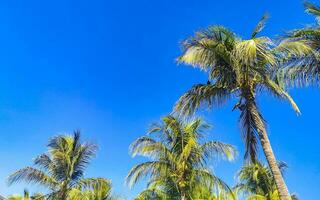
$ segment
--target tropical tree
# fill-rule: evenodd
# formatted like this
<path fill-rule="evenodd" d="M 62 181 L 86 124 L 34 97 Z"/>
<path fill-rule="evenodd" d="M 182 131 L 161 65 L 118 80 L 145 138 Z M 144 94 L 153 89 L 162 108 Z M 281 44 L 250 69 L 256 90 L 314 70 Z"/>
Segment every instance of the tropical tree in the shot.
<path fill-rule="evenodd" d="M 279 195 L 277 189 L 276 184 L 271 171 L 269 167 L 264 165 L 257 161 L 257 162 L 248 164 L 242 167 L 237 176 L 239 182 L 235 188 L 237 191 L 237 193 L 245 194 L 247 196 L 246 200 L 279 200 Z M 278 165 L 282 174 L 287 166 L 284 162 L 279 162 Z M 291 195 L 291 199 L 297 199 L 296 195 Z"/>
<path fill-rule="evenodd" d="M 238 99 L 234 109 L 240 110 L 240 122 L 246 148 L 245 157 L 250 159 L 255 162 L 257 155 L 258 141 L 260 141 L 263 150 L 276 182 L 279 194 L 281 200 L 290 200 L 289 192 L 281 174 L 266 131 L 266 124 L 257 105 L 257 93 L 267 92 L 275 97 L 286 100 L 290 103 L 296 112 L 300 113 L 299 108 L 291 97 L 274 79 L 274 70 L 289 60 L 296 58 L 300 58 L 311 51 L 310 47 L 301 41 L 291 40 L 285 40 L 276 46 L 268 37 L 258 37 L 258 33 L 263 29 L 265 21 L 268 17 L 264 16 L 254 29 L 250 39 L 242 39 L 225 27 L 219 26 L 211 26 L 204 30 L 197 32 L 196 35 L 186 40 L 182 43 L 183 51 L 182 55 L 178 58 L 178 62 L 188 64 L 201 69 L 208 73 L 208 81 L 204 84 L 196 84 L 179 99 L 176 104 L 174 110 L 178 113 L 184 115 L 191 115 L 201 106 L 218 106 L 225 102 L 232 97 Z"/>
<path fill-rule="evenodd" d="M 46 199 L 53 199 L 66 200 L 71 190 L 79 187 L 85 182 L 94 184 L 95 180 L 93 179 L 88 179 L 84 178 L 84 172 L 91 159 L 95 155 L 97 147 L 95 144 L 89 143 L 81 143 L 80 138 L 80 132 L 76 130 L 72 136 L 56 136 L 49 141 L 47 153 L 42 154 L 34 159 L 34 166 L 26 167 L 17 171 L 8 177 L 8 182 L 11 184 L 22 181 L 29 183 L 38 184 L 47 188 L 51 192 L 46 195 Z"/>
<path fill-rule="evenodd" d="M 278 71 L 281 73 L 278 73 L 288 84 L 301 86 L 312 84 L 318 84 L 320 77 L 320 55 L 319 57 L 320 49 L 320 7 L 316 5 L 309 2 L 305 2 L 304 5 L 307 13 L 312 14 L 316 19 L 316 24 L 299 29 L 289 32 L 288 37 L 289 39 L 303 42 L 311 47 L 312 47 L 313 51 L 309 52 L 306 56 L 301 59 L 293 60 L 290 65 L 283 68 Z"/>
<path fill-rule="evenodd" d="M 11 195 L 6 199 L 9 200 L 45 200 L 45 197 L 40 193 L 35 193 L 34 195 L 30 195 L 28 191 L 29 190 L 24 190 L 24 192 L 23 196 L 19 195 Z"/>
<path fill-rule="evenodd" d="M 78 187 L 72 189 L 69 195 L 70 200 L 112 200 L 119 199 L 118 197 L 114 196 L 111 192 L 112 187 L 111 185 L 111 181 L 108 180 L 104 178 L 92 178 L 94 179 L 90 179 L 82 180 Z"/>
<path fill-rule="evenodd" d="M 204 133 L 210 126 L 198 118 L 185 122 L 171 116 L 167 116 L 162 119 L 162 123 L 153 125 L 147 135 L 139 138 L 131 144 L 130 151 L 133 156 L 139 155 L 144 156 L 151 160 L 138 164 L 131 169 L 126 179 L 127 184 L 131 186 L 135 185 L 141 178 L 149 177 L 147 189 L 140 193 L 136 199 L 142 200 L 145 199 L 168 199 L 172 200 L 177 199 L 185 200 L 190 199 L 206 199 L 200 195 L 204 195 L 203 191 L 223 190 L 230 190 L 228 186 L 219 178 L 213 174 L 206 164 L 215 157 L 225 158 L 229 160 L 233 159 L 235 155 L 235 150 L 233 146 L 216 141 L 201 142 L 204 136 Z"/>

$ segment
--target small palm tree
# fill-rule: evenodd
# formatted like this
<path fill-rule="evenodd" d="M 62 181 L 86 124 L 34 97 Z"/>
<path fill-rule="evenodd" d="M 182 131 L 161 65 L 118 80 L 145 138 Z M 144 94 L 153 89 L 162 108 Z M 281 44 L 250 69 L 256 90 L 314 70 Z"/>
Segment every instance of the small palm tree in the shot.
<path fill-rule="evenodd" d="M 188 39 L 183 43 L 183 53 L 178 59 L 179 62 L 191 65 L 207 72 L 209 80 L 204 84 L 196 84 L 179 99 L 174 109 L 177 112 L 184 115 L 191 115 L 201 106 L 218 106 L 233 97 L 239 102 L 233 107 L 240 110 L 240 120 L 241 128 L 244 138 L 246 149 L 245 157 L 250 158 L 252 162 L 256 162 L 258 139 L 260 142 L 269 165 L 275 178 L 279 192 L 281 200 L 289 200 L 290 196 L 277 164 L 266 130 L 266 125 L 261 113 L 257 105 L 256 93 L 267 92 L 274 96 L 288 101 L 297 113 L 300 113 L 299 108 L 289 94 L 278 84 L 274 80 L 274 71 L 286 61 L 295 58 L 299 58 L 311 51 L 310 47 L 299 41 L 288 40 L 282 41 L 279 45 L 275 45 L 268 37 L 257 37 L 258 33 L 262 30 L 267 17 L 264 16 L 254 30 L 250 39 L 244 40 L 239 37 L 234 33 L 226 28 L 221 26 L 212 26 L 204 30 L 197 32 L 195 36 Z"/>
<path fill-rule="evenodd" d="M 152 160 L 134 166 L 129 173 L 126 179 L 127 183 L 131 186 L 135 185 L 140 179 L 150 176 L 147 189 L 138 195 L 137 199 L 179 199 L 183 200 L 190 199 L 194 199 L 195 195 L 199 196 L 204 187 L 207 191 L 211 191 L 215 188 L 222 190 L 230 190 L 228 186 L 219 178 L 213 174 L 207 166 L 207 162 L 216 156 L 220 156 L 227 159 L 232 160 L 235 154 L 235 149 L 231 145 L 215 141 L 201 142 L 204 132 L 209 126 L 198 118 L 187 122 L 183 122 L 171 116 L 167 116 L 162 119 L 163 123 L 153 125 L 149 132 L 149 135 L 139 138 L 131 144 L 130 149 L 133 156 L 140 155 L 150 158 Z"/>
<path fill-rule="evenodd" d="M 35 167 L 27 167 L 19 170 L 9 176 L 8 181 L 11 184 L 22 181 L 30 183 L 38 184 L 47 188 L 51 192 L 45 196 L 48 199 L 53 199 L 66 200 L 71 190 L 80 186 L 84 182 L 90 182 L 94 179 L 84 179 L 84 173 L 85 169 L 96 152 L 97 146 L 90 143 L 80 143 L 80 132 L 76 130 L 72 136 L 56 136 L 49 141 L 48 148 L 48 152 L 41 155 L 35 158 L 34 163 Z"/>
<path fill-rule="evenodd" d="M 269 167 L 266 166 L 257 161 L 257 162 L 248 164 L 242 167 L 238 174 L 238 180 L 239 182 L 235 188 L 239 194 L 240 193 L 247 195 L 247 200 L 279 200 L 279 196 L 274 178 L 273 177 L 272 172 Z M 279 161 L 278 166 L 282 173 L 288 166 L 284 163 Z M 291 195 L 291 199 L 297 199 L 296 195 Z"/>
<path fill-rule="evenodd" d="M 24 194 L 23 196 L 17 195 L 11 195 L 6 199 L 9 200 L 45 200 L 45 197 L 40 193 L 35 193 L 34 195 L 30 195 L 28 191 L 29 190 L 24 190 Z"/>
<path fill-rule="evenodd" d="M 69 196 L 70 200 L 113 200 L 120 199 L 112 194 L 111 191 L 112 186 L 110 181 L 104 178 L 95 178 L 93 179 L 88 179 L 81 181 L 81 182 L 77 188 L 73 188 L 70 193 Z"/>

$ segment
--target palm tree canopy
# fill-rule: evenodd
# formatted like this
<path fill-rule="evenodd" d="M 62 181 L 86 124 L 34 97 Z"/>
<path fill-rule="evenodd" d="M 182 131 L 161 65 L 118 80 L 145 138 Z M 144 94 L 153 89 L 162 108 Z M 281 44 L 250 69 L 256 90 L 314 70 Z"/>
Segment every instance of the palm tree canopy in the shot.
<path fill-rule="evenodd" d="M 28 183 L 37 184 L 47 187 L 51 192 L 48 196 L 51 198 L 66 198 L 66 196 L 71 189 L 77 187 L 81 182 L 83 180 L 84 172 L 91 159 L 94 157 L 97 149 L 97 145 L 90 143 L 81 143 L 80 138 L 80 132 L 76 130 L 72 136 L 57 136 L 51 139 L 48 144 L 48 152 L 39 156 L 34 159 L 34 167 L 32 166 L 23 168 L 10 175 L 8 179 L 9 184 L 24 181 Z"/>
<path fill-rule="evenodd" d="M 238 194 L 245 194 L 248 200 L 279 200 L 279 197 L 277 189 L 275 180 L 274 180 L 272 172 L 268 166 L 266 166 L 259 162 L 249 163 L 243 166 L 237 175 L 238 179 L 238 184 L 234 187 Z M 282 173 L 283 173 L 288 166 L 283 162 L 279 162 L 278 165 Z M 291 195 L 292 199 L 297 199 L 296 195 Z"/>
<path fill-rule="evenodd" d="M 32 195 L 30 195 L 28 190 L 24 190 L 24 192 L 23 196 L 19 195 L 11 195 L 6 199 L 9 200 L 45 200 L 45 196 L 40 193 L 36 193 Z"/>
<path fill-rule="evenodd" d="M 111 190 L 112 186 L 111 185 L 111 181 L 108 180 L 104 178 L 88 178 L 90 179 L 85 179 L 81 180 L 81 181 L 77 188 L 73 188 L 71 191 L 69 196 L 70 200 L 111 200 L 120 199 L 113 195 L 112 196 Z"/>
<path fill-rule="evenodd" d="M 238 103 L 233 107 L 242 111 L 240 122 L 242 126 L 243 135 L 246 143 L 246 158 L 251 157 L 253 161 L 256 157 L 257 147 L 257 141 L 256 136 L 257 132 L 263 128 L 264 124 L 256 124 L 254 118 L 258 117 L 263 118 L 259 112 L 245 112 L 248 108 L 247 101 L 251 101 L 255 104 L 254 100 L 257 93 L 264 91 L 268 92 L 278 98 L 288 101 L 292 106 L 295 111 L 299 114 L 300 110 L 292 98 L 285 90 L 275 79 L 275 72 L 278 67 L 285 64 L 286 60 L 291 60 L 305 55 L 312 50 L 304 42 L 291 40 L 284 40 L 280 43 L 276 45 L 272 40 L 267 37 L 258 37 L 259 32 L 263 29 L 267 16 L 264 16 L 255 28 L 250 39 L 244 40 L 228 29 L 222 26 L 211 26 L 208 28 L 200 31 L 182 43 L 183 53 L 178 59 L 178 62 L 194 66 L 208 73 L 208 82 L 205 84 L 196 84 L 179 99 L 176 104 L 174 110 L 179 113 L 185 115 L 191 115 L 201 106 L 209 107 L 218 106 L 226 102 L 230 97 L 237 97 Z"/>
<path fill-rule="evenodd" d="M 139 138 L 131 144 L 130 151 L 133 156 L 139 155 L 144 156 L 151 160 L 134 166 L 129 173 L 126 179 L 127 183 L 131 186 L 135 185 L 141 178 L 149 177 L 147 189 L 140 194 L 136 199 L 146 199 L 150 197 L 154 199 L 179 199 L 182 194 L 186 195 L 187 200 L 191 198 L 196 188 L 207 187 L 210 191 L 215 187 L 225 190 L 229 189 L 225 183 L 213 174 L 207 166 L 208 161 L 215 157 L 220 157 L 232 160 L 236 153 L 234 147 L 228 144 L 222 143 L 217 141 L 201 142 L 204 136 L 204 131 L 210 127 L 199 118 L 187 122 L 183 122 L 172 116 L 163 117 L 161 124 L 154 124 L 147 135 Z"/>
<path fill-rule="evenodd" d="M 320 67 L 319 69 L 320 61 L 320 55 L 319 57 L 320 49 L 320 7 L 316 5 L 309 2 L 305 2 L 304 4 L 306 12 L 314 16 L 316 20 L 315 24 L 311 26 L 307 26 L 304 28 L 291 31 L 288 35 L 288 38 L 292 40 L 304 42 L 307 45 L 311 47 L 313 51 L 310 51 L 306 56 L 301 59 L 298 59 L 291 62 L 290 65 L 280 71 L 280 73 L 283 77 L 287 84 L 291 85 L 295 85 L 302 86 L 300 85 L 318 84 L 320 76 Z"/>

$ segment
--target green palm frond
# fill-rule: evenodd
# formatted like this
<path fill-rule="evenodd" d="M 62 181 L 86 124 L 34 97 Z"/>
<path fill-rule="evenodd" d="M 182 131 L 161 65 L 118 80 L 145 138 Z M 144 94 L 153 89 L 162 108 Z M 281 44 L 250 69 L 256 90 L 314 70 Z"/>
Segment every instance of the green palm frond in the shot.
<path fill-rule="evenodd" d="M 179 112 L 186 115 L 190 115 L 194 113 L 201 105 L 207 105 L 210 107 L 214 105 L 214 106 L 218 106 L 224 103 L 229 99 L 231 91 L 228 91 L 228 89 L 222 86 L 221 86 L 199 84 L 194 86 L 190 89 L 190 90 L 180 97 L 180 98 L 177 102 L 174 108 L 174 111 Z"/>
<path fill-rule="evenodd" d="M 234 188 L 241 194 L 245 194 L 247 200 L 261 200 L 259 199 L 268 200 L 280 200 L 275 181 L 272 173 L 269 167 L 266 166 L 257 161 L 254 163 L 249 163 L 244 166 L 240 170 L 237 175 L 238 179 L 238 184 Z M 278 162 L 278 165 L 282 172 L 282 174 L 287 166 L 284 162 Z M 295 199 L 295 194 L 291 196 Z"/>
<path fill-rule="evenodd" d="M 190 199 L 199 197 L 196 191 L 202 190 L 213 194 L 215 186 L 223 190 L 228 189 L 227 185 L 210 171 L 207 167 L 207 162 L 213 158 L 221 156 L 231 159 L 236 155 L 234 147 L 224 143 L 213 141 L 202 143 L 201 141 L 210 126 L 199 118 L 195 118 L 183 121 L 170 115 L 162 118 L 162 123 L 156 125 L 156 128 L 152 128 L 157 134 L 147 135 L 136 140 L 130 147 L 130 151 L 132 155 L 141 155 L 153 159 L 136 165 L 131 169 L 126 179 L 127 185 L 132 186 L 143 178 L 147 178 L 147 189 L 140 194 L 136 199 L 147 199 L 152 197 L 154 199 L 179 199 L 183 197 Z"/>
<path fill-rule="evenodd" d="M 137 200 L 151 200 L 149 199 L 156 200 L 168 200 L 170 199 L 166 193 L 160 190 L 154 189 L 146 189 L 144 190 L 138 194 L 138 196 L 134 199 Z"/>
<path fill-rule="evenodd" d="M 280 56 L 280 61 L 287 61 L 293 58 L 302 58 L 311 54 L 315 54 L 315 53 L 312 47 L 312 43 L 305 39 L 295 40 L 297 39 L 283 39 L 280 43 L 279 45 L 272 49 L 272 54 L 273 53 Z"/>
<path fill-rule="evenodd" d="M 29 183 L 38 184 L 46 187 L 51 192 L 46 195 L 46 199 L 59 199 L 66 200 L 70 192 L 71 191 L 79 186 L 84 178 L 84 172 L 90 161 L 95 155 L 97 148 L 98 147 L 94 144 L 86 142 L 82 143 L 80 140 L 80 132 L 76 130 L 72 136 L 66 136 L 60 135 L 52 138 L 48 144 L 48 152 L 41 155 L 35 158 L 34 163 L 35 167 L 27 167 L 19 170 L 9 176 L 8 181 L 11 184 L 22 181 Z"/>
<path fill-rule="evenodd" d="M 269 14 L 267 13 L 265 13 L 260 20 L 254 29 L 252 33 L 251 38 L 255 38 L 258 33 L 262 31 L 265 26 L 265 24 L 269 17 Z"/>
<path fill-rule="evenodd" d="M 234 160 L 237 154 L 237 151 L 236 151 L 234 146 L 220 142 L 216 141 L 208 141 L 210 142 L 205 142 L 201 147 L 200 146 L 201 150 L 205 156 L 210 158 L 216 156 L 228 159 L 230 161 Z"/>
<path fill-rule="evenodd" d="M 312 26 L 307 26 L 301 29 L 291 31 L 288 35 L 286 40 L 292 40 L 298 43 L 300 43 L 295 49 L 305 54 L 303 57 L 299 57 L 291 60 L 290 65 L 280 70 L 280 73 L 284 74 L 283 77 L 287 84 L 291 86 L 307 86 L 311 84 L 318 86 L 319 82 L 320 68 L 319 69 L 320 63 L 319 51 L 320 49 L 320 35 L 319 16 L 320 10 L 318 5 L 311 3 L 307 1 L 304 5 L 307 13 L 314 15 L 317 21 L 317 23 Z"/>
<path fill-rule="evenodd" d="M 154 176 L 163 172 L 165 172 L 169 171 L 168 165 L 169 164 L 163 161 L 151 161 L 149 162 L 145 162 L 137 165 L 132 168 L 126 178 L 126 183 L 131 187 L 133 187 L 141 178 L 145 178 L 147 176 Z"/>
<path fill-rule="evenodd" d="M 265 87 L 271 91 L 271 93 L 281 99 L 283 99 L 289 102 L 297 114 L 301 114 L 300 110 L 295 102 L 292 97 L 277 84 L 273 81 L 269 79 L 266 79 L 264 83 Z"/>
<path fill-rule="evenodd" d="M 69 195 L 71 200 L 108 200 L 119 199 L 119 198 L 112 194 L 111 191 L 111 181 L 108 180 L 104 178 L 87 178 L 81 180 L 77 188 L 73 188 Z"/>
<path fill-rule="evenodd" d="M 303 3 L 305 4 L 304 5 L 307 13 L 314 15 L 316 18 L 318 23 L 319 23 L 320 15 L 320 7 L 318 7 L 318 6 L 307 1 Z"/>
<path fill-rule="evenodd" d="M 54 188 L 58 183 L 55 179 L 51 177 L 47 174 L 44 172 L 34 168 L 30 167 L 26 167 L 17 171 L 8 177 L 8 182 L 10 185 L 17 182 L 24 181 L 28 182 L 29 183 L 33 183 L 37 184 L 44 185 L 50 188 L 52 187 Z"/>
<path fill-rule="evenodd" d="M 252 195 L 248 197 L 247 196 L 246 200 L 268 200 L 265 196 L 259 195 Z"/>
<path fill-rule="evenodd" d="M 201 67 L 201 69 L 206 70 L 208 69 L 208 66 L 213 66 L 226 65 L 231 62 L 231 55 L 230 53 L 234 47 L 235 41 L 237 40 L 235 35 L 229 30 L 224 27 L 220 26 L 212 26 L 207 29 L 197 32 L 195 37 L 192 37 L 183 42 L 182 45 L 184 51 L 183 55 L 178 58 L 178 62 L 183 63 L 189 64 Z"/>
<path fill-rule="evenodd" d="M 145 136 L 139 138 L 134 142 L 130 145 L 130 152 L 134 158 L 137 155 L 144 156 L 152 158 L 158 158 L 163 156 L 172 157 L 172 156 L 170 152 L 167 147 L 160 142 L 158 142 L 154 140 L 151 138 Z"/>
<path fill-rule="evenodd" d="M 218 188 L 218 191 L 223 191 L 232 192 L 231 188 L 222 180 L 218 177 L 213 174 L 210 170 L 206 169 L 197 169 L 193 172 L 196 176 L 200 177 L 205 184 L 211 186 L 208 188 L 214 187 Z"/>
<path fill-rule="evenodd" d="M 12 195 L 8 196 L 7 200 L 45 200 L 45 196 L 40 193 L 36 193 L 32 195 L 30 195 L 29 191 L 25 189 L 23 193 L 23 196 L 19 195 Z"/>
<path fill-rule="evenodd" d="M 244 158 L 249 159 L 254 162 L 257 160 L 258 138 L 259 130 L 261 130 L 264 125 L 264 121 L 261 121 L 262 117 L 260 113 L 259 114 L 258 109 L 255 108 L 256 106 L 254 102 L 248 102 L 248 101 L 241 105 L 240 111 L 241 109 L 240 121 L 239 119 L 242 133 L 242 137 L 245 143 L 245 153 Z"/>
<path fill-rule="evenodd" d="M 272 94 L 276 97 L 288 101 L 297 113 L 301 112 L 292 98 L 285 89 L 284 84 L 284 76 L 278 74 L 278 70 L 298 64 L 300 60 L 311 54 L 315 55 L 311 44 L 305 39 L 288 39 L 282 40 L 279 44 L 274 42 L 269 37 L 257 37 L 257 35 L 263 28 L 268 15 L 264 15 L 253 31 L 252 38 L 248 40 L 244 40 L 236 36 L 237 35 L 226 28 L 219 26 L 213 26 L 198 32 L 192 37 L 186 40 L 182 45 L 183 50 L 181 56 L 177 59 L 181 63 L 191 65 L 205 71 L 208 75 L 208 80 L 207 84 L 196 84 L 179 98 L 174 107 L 174 112 L 184 116 L 189 116 L 193 114 L 200 108 L 208 108 L 217 107 L 223 104 L 232 97 L 237 99 L 237 104 L 233 107 L 240 110 L 241 114 L 239 122 L 241 126 L 246 148 L 245 157 L 255 161 L 257 155 L 259 134 L 264 131 L 266 125 L 257 106 L 256 97 L 259 92 L 267 92 Z"/>
<path fill-rule="evenodd" d="M 54 166 L 54 165 L 50 157 L 51 156 L 49 156 L 46 154 L 41 154 L 41 155 L 35 158 L 34 160 L 34 164 L 37 166 L 38 166 L 43 169 L 49 169 L 49 168 Z M 55 169 L 51 169 L 49 170 L 53 170 Z"/>
<path fill-rule="evenodd" d="M 238 43 L 237 44 L 234 53 L 236 60 L 247 67 L 254 67 L 251 69 L 255 69 L 255 67 L 266 67 L 260 64 L 267 64 L 273 66 L 277 65 L 277 61 L 275 56 L 272 52 L 271 49 L 272 45 L 274 45 L 272 41 L 269 38 L 265 37 L 260 37 L 252 39 L 242 41 Z"/>

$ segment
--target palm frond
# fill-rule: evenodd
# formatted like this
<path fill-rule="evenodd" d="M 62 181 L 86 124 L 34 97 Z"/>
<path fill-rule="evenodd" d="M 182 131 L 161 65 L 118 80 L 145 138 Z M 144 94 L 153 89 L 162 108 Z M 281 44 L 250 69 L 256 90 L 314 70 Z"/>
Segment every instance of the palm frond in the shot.
<path fill-rule="evenodd" d="M 292 59 L 303 58 L 311 54 L 315 54 L 315 53 L 311 45 L 308 40 L 304 39 L 298 39 L 300 40 L 294 39 L 285 39 L 281 41 L 279 45 L 278 45 L 272 49 L 272 52 L 280 56 L 282 60 L 279 61 L 283 61 L 288 62 L 288 60 Z"/>
<path fill-rule="evenodd" d="M 255 28 L 254 29 L 252 33 L 251 38 L 255 38 L 258 33 L 262 31 L 265 26 L 265 24 L 269 17 L 269 14 L 267 13 L 265 13 L 259 21 Z"/>
<path fill-rule="evenodd" d="M 95 144 L 91 143 L 83 143 L 85 144 L 80 144 L 72 151 L 74 151 L 71 158 L 72 159 L 73 171 L 71 174 L 71 179 L 74 181 L 81 179 L 87 166 L 90 162 L 93 157 L 94 157 L 96 153 L 97 147 Z"/>
<path fill-rule="evenodd" d="M 229 30 L 221 26 L 212 26 L 207 29 L 197 32 L 195 37 L 188 39 L 182 43 L 184 53 L 178 58 L 178 62 L 183 63 L 189 64 L 195 66 L 199 66 L 201 69 L 206 70 L 208 69 L 208 66 L 214 67 L 215 66 L 226 65 L 231 62 L 230 53 L 232 51 L 236 38 L 234 34 Z"/>
<path fill-rule="evenodd" d="M 169 199 L 180 199 L 181 195 L 187 198 L 201 198 L 209 194 L 213 194 L 215 187 L 222 189 L 227 187 L 219 178 L 213 175 L 207 167 L 207 162 L 211 160 L 216 154 L 230 159 L 235 156 L 235 149 L 230 145 L 214 141 L 203 143 L 199 141 L 204 137 L 206 131 L 210 126 L 200 118 L 195 118 L 183 121 L 170 115 L 162 118 L 162 124 L 155 129 L 160 133 L 152 136 L 159 136 L 155 139 L 146 136 L 138 138 L 131 146 L 130 150 L 133 155 L 146 155 L 151 158 L 151 161 L 144 162 L 133 167 L 127 176 L 126 183 L 131 187 L 143 178 L 147 178 L 147 188 L 138 198 L 143 199 L 146 195 L 150 195 L 154 198 L 162 198 L 155 192 L 159 192 Z M 204 194 L 196 193 L 200 191 L 204 192 Z M 165 138 L 160 136 L 165 134 Z"/>
<path fill-rule="evenodd" d="M 240 42 L 236 44 L 236 47 L 234 51 L 234 54 L 237 60 L 239 60 L 242 65 L 254 67 L 254 66 L 258 66 L 265 67 L 265 64 L 272 65 L 270 66 L 275 66 L 277 63 L 276 57 L 274 55 L 271 51 L 271 47 L 274 45 L 272 41 L 269 38 L 265 37 L 257 37 L 259 38 L 254 38 L 249 40 L 245 40 Z"/>
<path fill-rule="evenodd" d="M 250 159 L 253 163 L 257 160 L 258 140 L 258 126 L 263 126 L 261 125 L 256 124 L 256 118 L 261 117 L 260 113 L 258 113 L 253 109 L 252 108 L 252 104 L 251 106 L 248 102 L 242 106 L 241 109 L 240 119 L 240 123 L 242 134 L 243 139 L 245 143 L 245 156 L 244 154 L 245 159 Z"/>
<path fill-rule="evenodd" d="M 220 157 L 225 158 L 231 161 L 231 160 L 235 160 L 234 159 L 237 154 L 237 152 L 234 146 L 220 142 L 216 141 L 210 141 L 208 142 L 204 142 L 206 143 L 202 144 L 201 149 L 204 155 L 209 158 L 216 157 Z"/>
<path fill-rule="evenodd" d="M 152 158 L 156 158 L 160 159 L 162 157 L 169 157 L 171 158 L 172 156 L 168 148 L 160 142 L 158 142 L 148 137 L 144 136 L 137 139 L 137 140 L 130 145 L 130 152 L 133 157 L 134 157 L 137 155 L 145 156 L 148 157 Z"/>
<path fill-rule="evenodd" d="M 31 167 L 27 167 L 22 169 L 21 169 L 9 176 L 8 181 L 8 182 L 10 185 L 17 182 L 24 181 L 31 183 L 39 184 L 49 186 L 47 187 L 53 188 L 57 186 L 58 185 L 57 181 L 53 179 L 53 178 L 41 171 L 37 169 Z"/>
<path fill-rule="evenodd" d="M 307 1 L 304 2 L 304 6 L 305 8 L 307 13 L 314 15 L 316 18 L 318 23 L 319 23 L 320 15 L 320 8 L 318 6 Z"/>
<path fill-rule="evenodd" d="M 177 102 L 174 108 L 174 111 L 181 113 L 184 115 L 190 115 L 194 113 L 200 106 L 204 104 L 209 106 L 209 107 L 213 105 L 217 106 L 222 104 L 226 102 L 226 101 L 230 96 L 231 91 L 228 90 L 228 88 L 217 86 L 211 85 L 197 84 L 199 85 L 195 85 L 188 91 L 183 95 L 180 98 Z"/>
<path fill-rule="evenodd" d="M 126 178 L 126 183 L 131 187 L 135 185 L 141 178 L 145 178 L 146 176 L 151 175 L 151 176 L 169 170 L 168 165 L 166 162 L 160 161 L 151 161 L 147 162 L 140 164 L 137 165 L 132 168 Z"/>
<path fill-rule="evenodd" d="M 193 173 L 197 174 L 197 176 L 201 177 L 201 178 L 203 182 L 208 184 L 219 189 L 220 190 L 225 191 L 231 193 L 232 193 L 232 189 L 222 180 L 218 177 L 216 176 L 208 170 L 204 169 L 198 169 Z M 236 198 L 234 197 L 233 197 L 234 199 Z"/>
<path fill-rule="evenodd" d="M 34 163 L 35 165 L 47 170 L 51 170 L 50 169 L 53 165 L 53 163 L 50 157 L 51 156 L 49 156 L 46 154 L 41 154 L 41 155 L 37 157 L 34 159 Z"/>
<path fill-rule="evenodd" d="M 278 85 L 276 83 L 269 79 L 265 79 L 265 81 L 264 86 L 268 89 L 276 96 L 289 102 L 294 110 L 295 110 L 297 114 L 300 114 L 300 110 L 295 102 L 291 96 Z"/>

